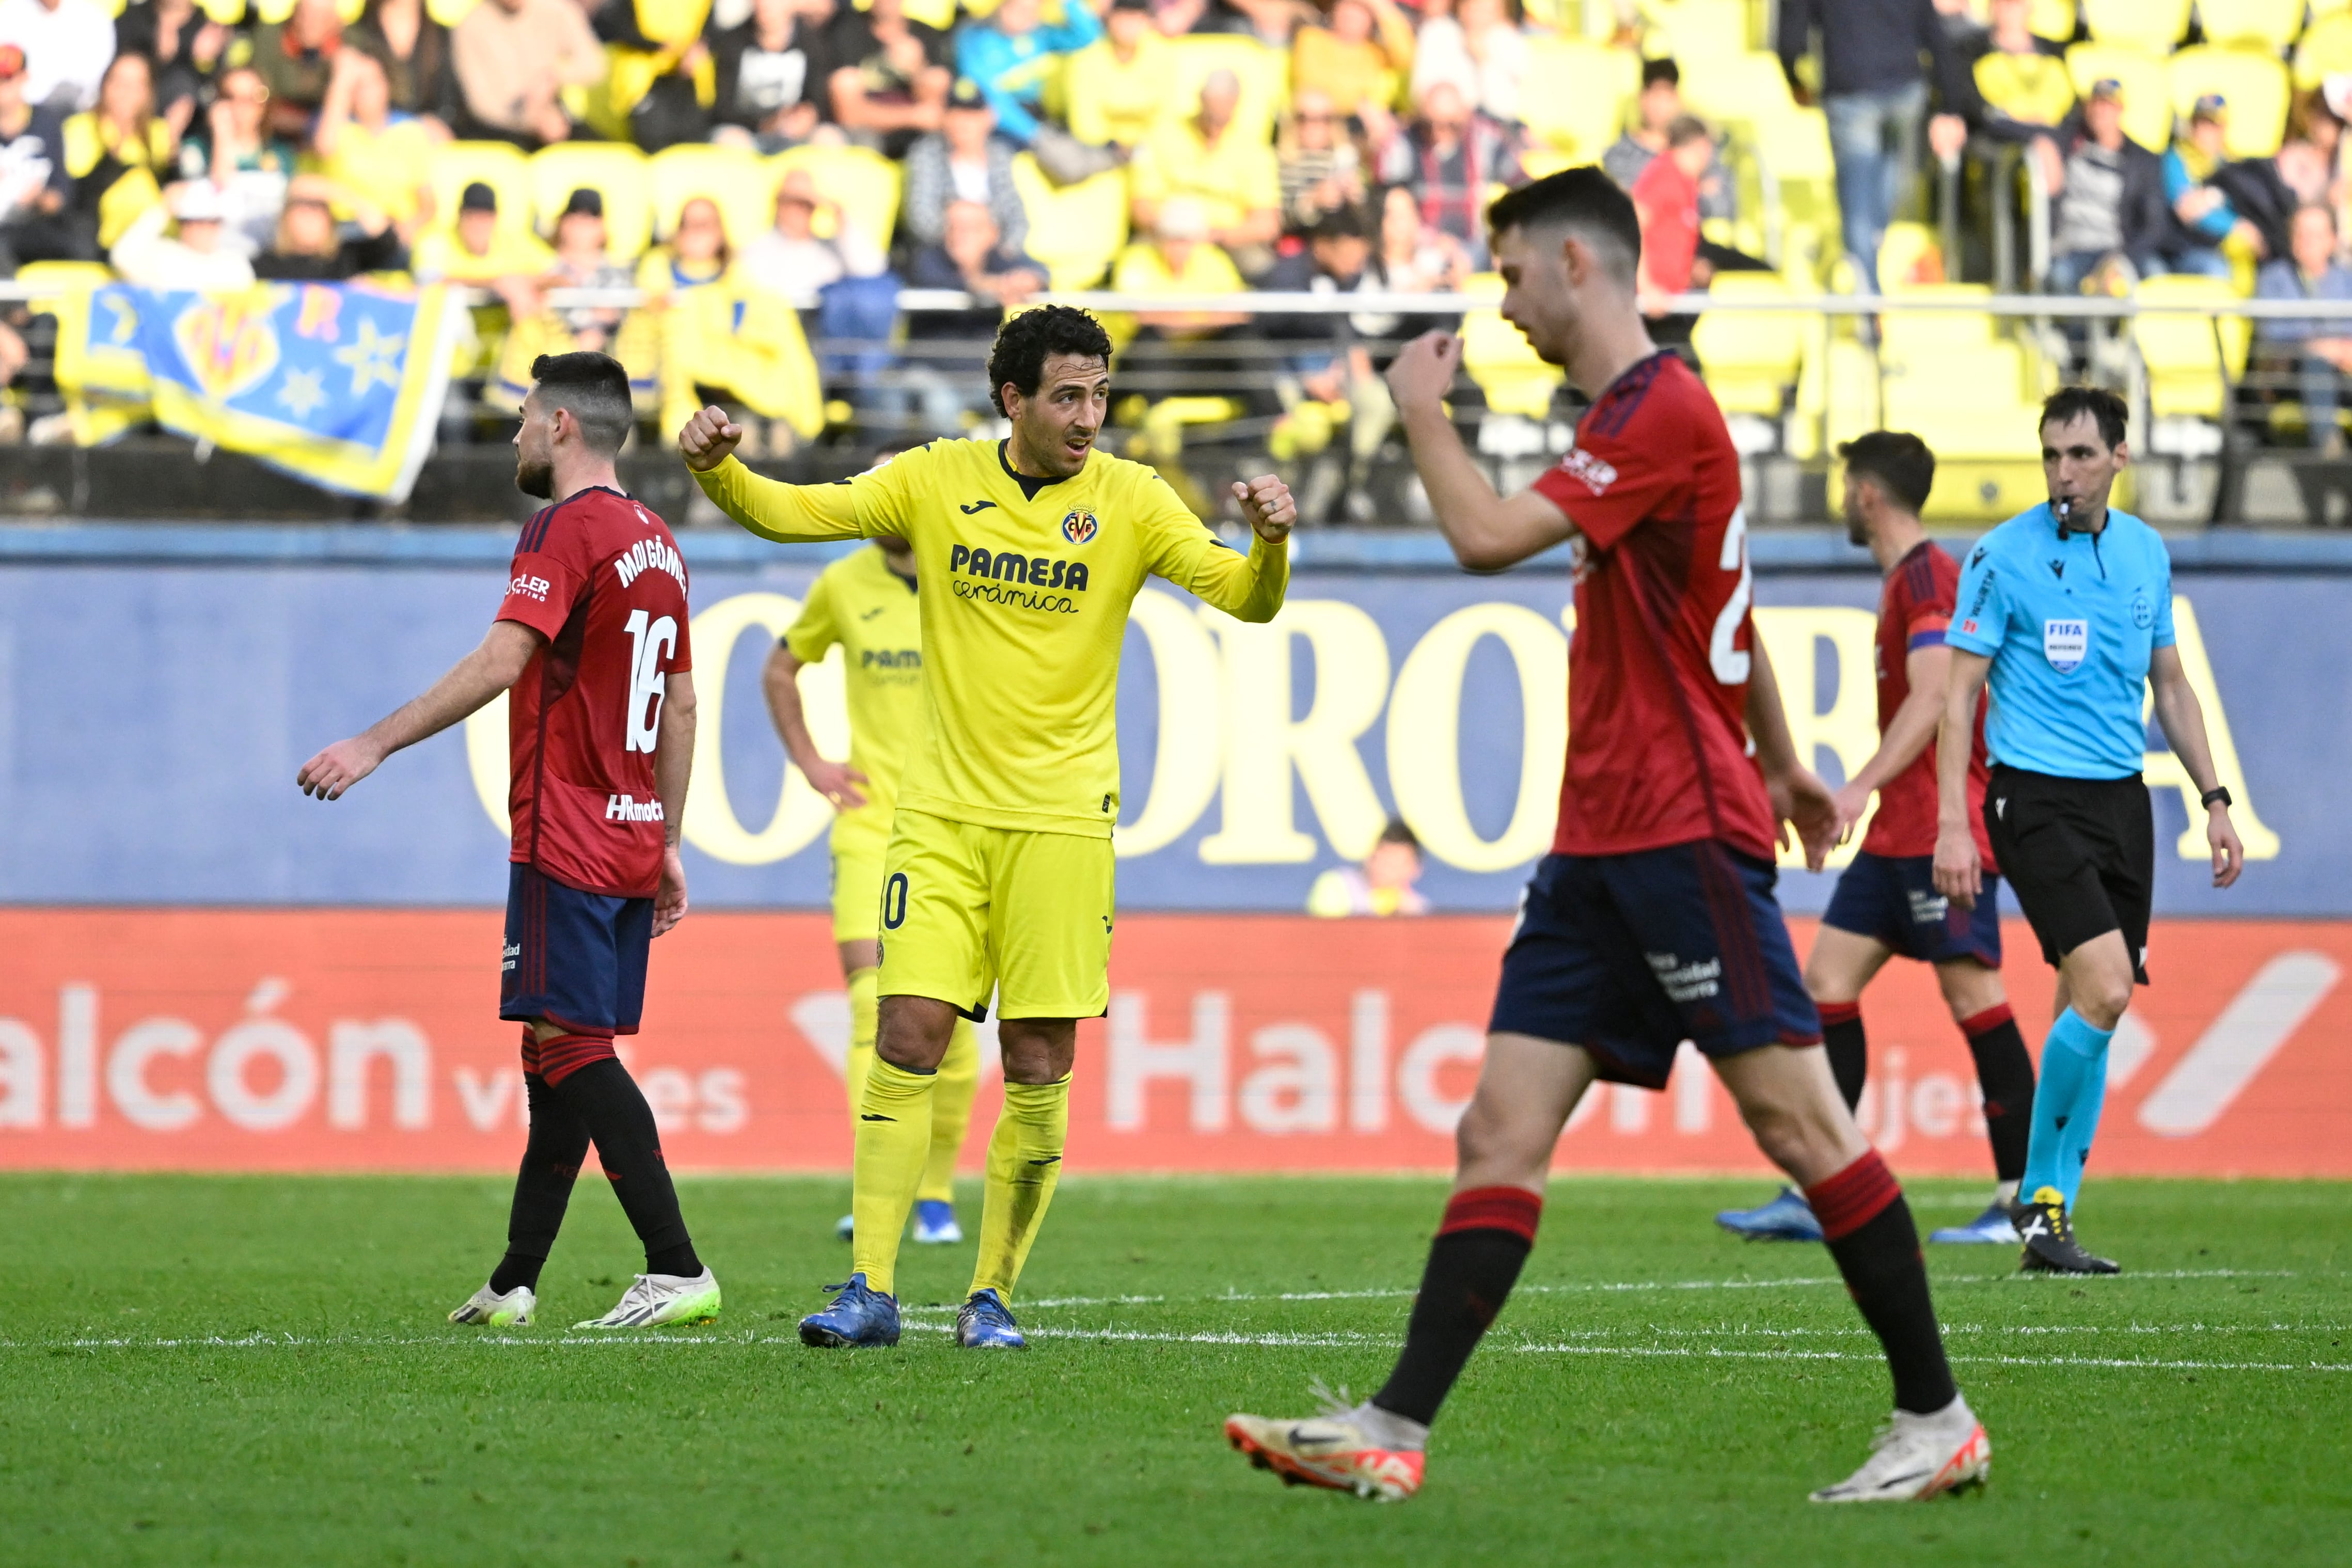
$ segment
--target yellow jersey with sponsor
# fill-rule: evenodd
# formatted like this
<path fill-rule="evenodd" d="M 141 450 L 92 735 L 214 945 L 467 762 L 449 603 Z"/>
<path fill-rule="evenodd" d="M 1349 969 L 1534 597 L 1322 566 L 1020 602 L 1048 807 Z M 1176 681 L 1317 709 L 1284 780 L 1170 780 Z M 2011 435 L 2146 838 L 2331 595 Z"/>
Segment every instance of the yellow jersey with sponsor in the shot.
<path fill-rule="evenodd" d="M 908 751 L 923 723 L 921 625 L 916 582 L 891 569 L 881 548 L 872 546 L 832 563 L 817 577 L 783 640 L 794 656 L 808 665 L 817 664 L 837 644 L 843 649 L 845 694 L 851 731 L 849 763 L 867 779 L 861 789 L 868 803 L 841 815 L 836 825 L 853 830 L 872 824 L 886 835 Z"/>
<path fill-rule="evenodd" d="M 1288 580 L 1287 549 L 1254 538 L 1246 556 L 1220 542 L 1150 467 L 1095 452 L 1071 477 L 1045 481 L 1014 473 L 999 441 L 939 440 L 846 481 L 800 486 L 759 477 L 733 458 L 696 477 L 715 504 L 748 530 L 780 542 L 890 535 L 908 539 L 917 555 L 926 724 L 900 779 L 898 807 L 988 827 L 1108 837 L 1120 800 L 1116 739 L 1117 680 L 1129 606 L 1150 576 L 1160 576 L 1242 620 L 1265 622 L 1278 612 Z"/>

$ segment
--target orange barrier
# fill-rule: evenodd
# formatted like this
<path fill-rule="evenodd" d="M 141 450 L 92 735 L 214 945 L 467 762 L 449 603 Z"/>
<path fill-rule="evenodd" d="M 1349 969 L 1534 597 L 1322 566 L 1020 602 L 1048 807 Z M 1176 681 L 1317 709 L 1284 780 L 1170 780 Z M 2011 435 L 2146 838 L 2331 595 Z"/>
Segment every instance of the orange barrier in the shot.
<path fill-rule="evenodd" d="M 516 1027 L 495 1020 L 497 912 L 14 909 L 0 915 L 0 1167 L 81 1169 L 508 1170 L 521 1145 Z M 1109 1017 L 1083 1025 L 1070 1152 L 1076 1171 L 1441 1168 L 1451 1163 L 1450 1130 L 1471 1088 L 1505 918 L 1328 924 L 1293 916 L 1155 915 L 1120 923 Z M 2111 1173 L 2352 1177 L 2352 1061 L 2340 1048 L 2352 1023 L 2352 923 L 2167 922 L 2152 935 L 2149 988 L 2116 1040 L 2095 1169 Z M 626 1051 L 682 1168 L 844 1169 L 849 1143 L 838 1068 L 849 1022 L 825 921 L 814 914 L 699 914 L 656 946 L 645 1030 Z M 1923 967 L 1895 965 L 1866 1000 L 1874 1072 L 1863 1119 L 1899 1170 L 1983 1176 L 1989 1165 L 1968 1055 Z M 1763 1168 L 1713 1075 L 1684 1070 L 1663 1095 L 1611 1088 L 1589 1096 L 1559 1147 L 1560 1168 L 1646 1171 Z M 2011 925 L 2010 984 L 2031 1040 L 2047 1020 L 2052 982 L 2022 925 Z M 985 1083 L 970 1152 L 977 1160 L 998 1097 Z"/>

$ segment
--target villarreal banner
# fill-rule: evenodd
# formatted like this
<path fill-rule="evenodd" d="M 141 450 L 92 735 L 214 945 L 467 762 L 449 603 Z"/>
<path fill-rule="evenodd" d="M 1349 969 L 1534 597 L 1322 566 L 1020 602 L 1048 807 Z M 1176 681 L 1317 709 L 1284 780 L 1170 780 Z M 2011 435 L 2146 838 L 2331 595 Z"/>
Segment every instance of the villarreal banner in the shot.
<path fill-rule="evenodd" d="M 78 438 L 94 442 L 119 434 L 147 415 L 173 433 L 251 455 L 330 490 L 393 501 L 404 500 L 434 441 L 460 317 L 443 288 L 408 289 L 354 284 L 262 284 L 241 293 L 211 295 L 110 286 L 60 300 L 56 378 L 68 397 Z"/>

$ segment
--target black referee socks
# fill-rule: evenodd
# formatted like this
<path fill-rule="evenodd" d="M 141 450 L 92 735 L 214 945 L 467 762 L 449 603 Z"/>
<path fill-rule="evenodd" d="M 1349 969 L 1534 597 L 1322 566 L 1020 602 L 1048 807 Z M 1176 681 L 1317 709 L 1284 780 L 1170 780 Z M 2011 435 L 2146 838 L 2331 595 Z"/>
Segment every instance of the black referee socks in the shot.
<path fill-rule="evenodd" d="M 1518 1186 L 1470 1189 L 1452 1196 L 1433 1242 L 1411 1316 L 1404 1348 L 1388 1382 L 1370 1402 L 1376 1407 L 1427 1427 L 1509 1294 L 1530 1250 L 1543 1201 L 1538 1195 Z"/>

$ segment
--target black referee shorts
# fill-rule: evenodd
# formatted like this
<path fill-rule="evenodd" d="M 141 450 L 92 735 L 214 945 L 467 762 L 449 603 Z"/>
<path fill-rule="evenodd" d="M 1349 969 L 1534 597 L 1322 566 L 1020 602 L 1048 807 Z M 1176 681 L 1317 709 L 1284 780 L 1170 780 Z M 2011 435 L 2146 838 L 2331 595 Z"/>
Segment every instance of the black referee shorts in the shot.
<path fill-rule="evenodd" d="M 1984 819 L 1997 861 L 2041 943 L 2044 957 L 2054 968 L 2064 954 L 2109 931 L 2122 932 L 2139 984 L 2147 984 L 2145 957 L 2151 907 L 2154 853 L 2152 814 L 2148 792 L 2139 775 L 2114 780 L 2065 779 L 1995 765 L 1984 800 Z"/>

